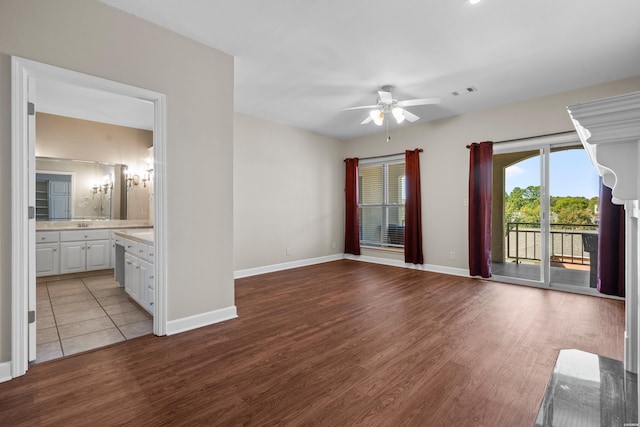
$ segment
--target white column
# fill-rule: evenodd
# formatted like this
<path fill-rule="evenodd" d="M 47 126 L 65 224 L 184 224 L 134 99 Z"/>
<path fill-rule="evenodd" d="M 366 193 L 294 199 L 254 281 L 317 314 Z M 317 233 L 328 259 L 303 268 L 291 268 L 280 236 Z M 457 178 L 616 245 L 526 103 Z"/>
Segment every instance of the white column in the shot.
<path fill-rule="evenodd" d="M 638 246 L 640 243 L 638 236 L 637 202 L 625 202 L 625 209 L 625 287 L 626 309 L 625 336 L 625 352 L 624 365 L 626 370 L 634 373 L 638 373 L 638 354 L 640 354 L 640 343 L 638 339 L 638 305 L 640 288 L 638 286 L 638 264 L 639 260 L 638 255 Z"/>
<path fill-rule="evenodd" d="M 640 175 L 638 166 L 640 161 L 640 91 L 567 107 L 580 138 L 593 163 L 602 177 L 604 184 L 612 188 L 613 202 L 625 205 L 625 287 L 626 302 L 625 351 L 624 369 L 635 373 L 639 372 L 640 341 L 638 335 L 640 293 L 640 232 L 638 222 L 639 218 L 638 211 L 640 196 Z"/>

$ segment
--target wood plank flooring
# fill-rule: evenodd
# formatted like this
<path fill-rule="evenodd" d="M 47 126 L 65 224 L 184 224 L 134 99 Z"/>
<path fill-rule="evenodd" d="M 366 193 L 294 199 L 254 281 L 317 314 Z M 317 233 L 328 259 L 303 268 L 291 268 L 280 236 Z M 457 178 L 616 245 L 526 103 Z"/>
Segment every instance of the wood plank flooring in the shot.
<path fill-rule="evenodd" d="M 0 384 L 0 425 L 191 425 L 456 426 L 532 426 L 560 348 L 575 348 L 620 360 L 623 356 L 624 302 L 613 300 L 345 260 L 236 280 L 236 302 L 240 318 L 170 337 L 145 336 L 94 351 L 32 366 L 25 376 Z"/>

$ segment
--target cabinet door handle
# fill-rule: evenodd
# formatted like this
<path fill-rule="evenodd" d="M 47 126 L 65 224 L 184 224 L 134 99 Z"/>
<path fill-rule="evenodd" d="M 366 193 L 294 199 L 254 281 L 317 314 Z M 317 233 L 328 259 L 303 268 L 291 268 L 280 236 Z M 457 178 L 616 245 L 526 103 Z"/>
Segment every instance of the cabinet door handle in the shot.
<path fill-rule="evenodd" d="M 127 248 L 131 248 L 132 246 L 131 245 L 127 245 Z"/>
<path fill-rule="evenodd" d="M 88 238 L 88 235 L 84 235 L 84 238 Z"/>
<path fill-rule="evenodd" d="M 140 267 L 138 266 L 136 266 L 136 269 L 140 269 Z"/>
<path fill-rule="evenodd" d="M 151 307 L 152 306 L 154 305 L 154 302 L 151 302 L 149 303 Z"/>
<path fill-rule="evenodd" d="M 54 252 L 58 250 L 54 248 L 53 250 Z"/>
<path fill-rule="evenodd" d="M 132 265 L 132 262 L 128 261 L 127 260 L 127 265 Z"/>

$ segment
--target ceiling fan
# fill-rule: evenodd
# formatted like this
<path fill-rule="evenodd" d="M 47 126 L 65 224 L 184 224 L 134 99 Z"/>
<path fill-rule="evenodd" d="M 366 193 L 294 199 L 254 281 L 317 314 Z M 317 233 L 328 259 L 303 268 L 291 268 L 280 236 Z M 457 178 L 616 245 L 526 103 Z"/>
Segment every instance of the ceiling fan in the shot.
<path fill-rule="evenodd" d="M 417 121 L 420 117 L 403 108 L 421 105 L 436 104 L 440 103 L 440 98 L 430 98 L 412 99 L 400 101 L 393 98 L 391 91 L 394 87 L 390 86 L 383 86 L 378 94 L 377 104 L 344 108 L 342 111 L 360 109 L 371 109 L 369 116 L 364 119 L 360 124 L 367 124 L 372 121 L 380 127 L 383 123 L 385 114 L 392 114 L 398 124 L 402 123 L 405 119 L 411 122 Z"/>

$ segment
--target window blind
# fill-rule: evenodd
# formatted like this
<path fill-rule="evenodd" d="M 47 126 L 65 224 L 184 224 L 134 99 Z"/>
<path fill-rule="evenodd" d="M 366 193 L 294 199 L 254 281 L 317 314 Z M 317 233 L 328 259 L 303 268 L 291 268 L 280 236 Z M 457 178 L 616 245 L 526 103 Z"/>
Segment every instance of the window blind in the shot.
<path fill-rule="evenodd" d="M 378 158 L 373 162 L 365 162 L 359 166 L 358 175 L 358 183 L 360 235 L 361 246 L 370 247 L 404 247 L 404 222 L 406 190 L 405 183 L 405 169 L 404 156 L 391 156 L 387 158 Z"/>

